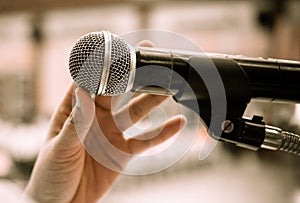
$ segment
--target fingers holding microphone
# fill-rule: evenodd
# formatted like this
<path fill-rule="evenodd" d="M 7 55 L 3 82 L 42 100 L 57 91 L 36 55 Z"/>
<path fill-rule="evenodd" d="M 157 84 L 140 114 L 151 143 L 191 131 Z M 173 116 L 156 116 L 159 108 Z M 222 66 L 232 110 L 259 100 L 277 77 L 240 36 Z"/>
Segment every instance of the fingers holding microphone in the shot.
<path fill-rule="evenodd" d="M 178 133 L 186 124 L 186 119 L 181 115 L 164 120 L 157 126 L 145 129 L 139 129 L 135 136 L 129 139 L 124 136 L 124 132 L 149 115 L 152 110 L 160 105 L 170 97 L 166 96 L 149 94 L 140 94 L 137 96 L 133 96 L 118 112 L 113 112 L 113 100 L 122 100 L 123 96 L 95 96 L 94 100 L 95 104 L 95 116 L 96 120 L 92 124 L 91 128 L 84 143 L 86 149 L 89 154 L 97 160 L 100 164 L 104 165 L 113 170 L 116 168 L 120 173 L 120 166 L 124 167 L 124 160 L 129 160 L 135 156 L 166 141 Z M 138 44 L 140 46 L 154 46 L 150 41 L 144 41 Z"/>

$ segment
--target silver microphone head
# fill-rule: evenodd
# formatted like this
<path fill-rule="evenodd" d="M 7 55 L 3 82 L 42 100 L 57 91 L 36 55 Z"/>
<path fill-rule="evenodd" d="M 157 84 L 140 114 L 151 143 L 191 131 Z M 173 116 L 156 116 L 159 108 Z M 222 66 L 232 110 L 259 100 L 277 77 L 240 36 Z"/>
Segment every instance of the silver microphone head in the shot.
<path fill-rule="evenodd" d="M 118 36 L 113 35 L 107 31 L 103 31 L 99 32 L 92 32 L 81 37 L 75 44 L 71 52 L 69 60 L 69 69 L 72 77 L 76 84 L 90 93 L 96 95 L 112 96 L 121 94 L 130 90 L 132 86 L 135 73 L 135 67 L 136 57 L 134 49 Z"/>

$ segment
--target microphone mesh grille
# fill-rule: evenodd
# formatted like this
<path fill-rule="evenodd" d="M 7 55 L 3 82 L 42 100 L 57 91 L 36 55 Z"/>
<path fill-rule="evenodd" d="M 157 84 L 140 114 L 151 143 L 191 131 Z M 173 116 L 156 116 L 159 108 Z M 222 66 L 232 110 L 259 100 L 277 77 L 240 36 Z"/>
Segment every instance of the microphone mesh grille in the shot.
<path fill-rule="evenodd" d="M 103 32 L 93 32 L 95 33 L 90 33 L 80 38 L 75 45 L 72 50 L 70 56 L 69 63 L 69 67 L 71 75 L 76 84 L 87 91 L 93 94 L 97 95 L 104 68 L 104 62 L 105 52 L 110 51 L 110 57 L 109 70 L 106 77 L 108 77 L 106 85 L 101 95 L 112 96 L 121 94 L 125 92 L 128 84 L 130 71 L 131 61 L 131 57 L 130 48 L 126 42 L 122 39 L 116 36 L 111 35 L 111 50 L 105 50 L 105 38 Z"/>
<path fill-rule="evenodd" d="M 103 69 L 103 62 L 105 49 L 104 42 L 104 35 L 101 31 L 96 33 L 90 33 L 82 37 L 77 41 L 72 50 L 70 55 L 69 62 L 69 68 L 71 76 L 77 85 L 89 92 L 93 94 L 97 94 L 102 73 Z"/>

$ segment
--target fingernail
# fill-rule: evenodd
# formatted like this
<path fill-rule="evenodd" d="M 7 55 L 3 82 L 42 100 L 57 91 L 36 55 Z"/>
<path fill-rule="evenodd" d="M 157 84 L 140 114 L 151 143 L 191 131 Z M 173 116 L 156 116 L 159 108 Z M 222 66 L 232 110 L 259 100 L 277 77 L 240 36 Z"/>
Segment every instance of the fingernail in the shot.
<path fill-rule="evenodd" d="M 140 42 L 136 45 L 139 46 L 150 47 L 154 47 L 155 45 L 152 41 L 148 40 L 144 40 Z"/>
<path fill-rule="evenodd" d="M 181 115 L 182 122 L 181 123 L 180 129 L 183 129 L 187 124 L 187 118 L 185 116 Z"/>

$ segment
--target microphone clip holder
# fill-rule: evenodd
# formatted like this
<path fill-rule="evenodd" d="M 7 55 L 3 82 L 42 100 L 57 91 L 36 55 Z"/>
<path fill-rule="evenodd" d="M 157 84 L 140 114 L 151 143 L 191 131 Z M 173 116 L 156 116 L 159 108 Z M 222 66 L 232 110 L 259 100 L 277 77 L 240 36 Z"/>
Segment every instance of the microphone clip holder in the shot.
<path fill-rule="evenodd" d="M 242 117 L 244 118 L 229 117 L 221 124 L 222 132 L 220 139 L 222 141 L 229 142 L 241 147 L 257 151 L 259 149 L 263 148 L 271 150 L 277 150 L 287 152 L 296 155 L 300 155 L 300 135 L 295 134 L 290 132 L 284 131 L 277 127 L 266 125 L 263 120 L 263 117 L 255 115 L 251 118 Z"/>
<path fill-rule="evenodd" d="M 263 117 L 254 115 L 251 120 L 251 118 L 242 117 L 242 118 L 230 116 L 227 116 L 227 119 L 223 122 L 221 126 L 222 132 L 221 137 L 218 138 L 219 140 L 232 143 L 238 146 L 256 151 L 256 150 L 260 149 L 262 144 L 263 144 L 265 137 L 265 124 L 263 120 Z"/>

